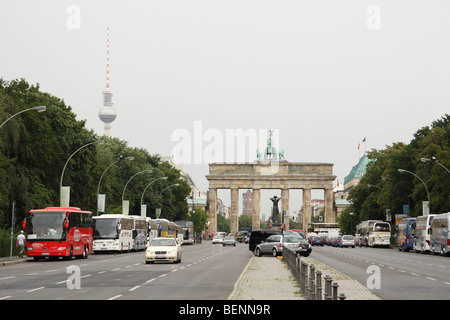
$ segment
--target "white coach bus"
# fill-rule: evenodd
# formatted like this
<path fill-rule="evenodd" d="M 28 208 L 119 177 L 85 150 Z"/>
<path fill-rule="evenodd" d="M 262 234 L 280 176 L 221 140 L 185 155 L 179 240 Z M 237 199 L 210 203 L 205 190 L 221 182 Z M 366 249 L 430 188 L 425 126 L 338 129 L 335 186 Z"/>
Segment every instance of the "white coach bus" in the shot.
<path fill-rule="evenodd" d="M 414 234 L 413 250 L 416 252 L 426 253 L 430 252 L 431 227 L 431 223 L 435 215 L 427 215 L 425 216 L 421 216 L 417 217 L 416 222 L 416 226 Z"/>
<path fill-rule="evenodd" d="M 389 247 L 390 245 L 391 228 L 389 223 L 379 220 L 367 220 L 361 222 L 360 226 L 360 230 L 359 245 L 361 246 L 363 245 L 372 247 L 375 246 L 384 246 Z"/>
<path fill-rule="evenodd" d="M 133 225 L 133 219 L 128 216 L 120 214 L 104 214 L 102 215 L 93 217 L 94 224 L 93 233 L 93 251 L 96 252 L 118 252 L 129 251 L 132 249 L 133 241 L 132 233 Z"/>
<path fill-rule="evenodd" d="M 430 251 L 435 254 L 447 255 L 449 253 L 450 247 L 449 227 L 450 223 L 450 211 L 449 213 L 439 214 L 434 216 L 431 225 L 430 247 Z"/>

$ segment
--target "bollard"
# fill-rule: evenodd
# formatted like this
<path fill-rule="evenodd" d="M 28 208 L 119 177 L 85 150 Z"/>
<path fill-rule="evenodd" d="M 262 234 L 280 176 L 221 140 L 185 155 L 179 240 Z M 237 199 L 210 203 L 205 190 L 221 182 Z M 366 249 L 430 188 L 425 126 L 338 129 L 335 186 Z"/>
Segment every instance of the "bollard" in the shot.
<path fill-rule="evenodd" d="M 319 270 L 317 270 L 316 273 L 317 284 L 316 285 L 317 290 L 316 299 L 318 300 L 322 300 L 322 283 L 321 278 L 322 272 Z"/>
<path fill-rule="evenodd" d="M 332 300 L 332 293 L 331 295 L 332 290 L 331 286 L 332 280 L 330 276 L 328 275 L 326 275 L 324 279 L 325 281 L 325 292 L 324 297 L 325 295 L 325 300 Z"/>
<path fill-rule="evenodd" d="M 346 298 L 345 294 L 343 293 L 342 292 L 339 296 L 339 300 L 345 300 Z"/>
<path fill-rule="evenodd" d="M 332 293 L 333 300 L 337 300 L 338 296 L 337 293 L 338 295 L 338 288 L 339 286 L 335 281 L 332 286 L 333 290 L 333 295 Z"/>

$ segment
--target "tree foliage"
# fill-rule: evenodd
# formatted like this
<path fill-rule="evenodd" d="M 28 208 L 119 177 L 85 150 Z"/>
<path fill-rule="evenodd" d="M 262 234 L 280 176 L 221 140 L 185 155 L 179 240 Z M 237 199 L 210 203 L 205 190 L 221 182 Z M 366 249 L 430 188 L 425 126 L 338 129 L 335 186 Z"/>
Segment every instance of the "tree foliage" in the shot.
<path fill-rule="evenodd" d="M 413 173 L 423 180 L 429 191 L 431 213 L 438 214 L 450 211 L 449 199 L 450 193 L 450 175 L 442 166 L 450 168 L 450 115 L 446 114 L 442 118 L 435 121 L 430 126 L 426 126 L 417 130 L 409 144 L 396 142 L 382 150 L 374 149 L 367 153 L 370 161 L 367 166 L 365 175 L 361 178 L 360 183 L 350 191 L 348 200 L 352 202 L 352 208 L 341 214 L 339 221 L 341 228 L 348 229 L 349 218 L 348 214 L 351 210 L 354 214 L 352 219 L 357 222 L 369 219 L 385 219 L 386 210 L 389 209 L 392 215 L 403 214 L 403 205 L 409 205 L 409 214 L 416 217 L 422 215 L 422 201 L 428 201 L 428 196 L 424 184 L 415 176 L 406 172 L 399 172 L 398 169 L 403 169 Z M 422 158 L 431 159 L 435 157 L 440 164 L 430 161 L 422 162 Z"/>
<path fill-rule="evenodd" d="M 59 187 L 61 174 L 65 163 L 72 153 L 83 145 L 102 139 L 106 142 L 101 145 L 91 145 L 77 152 L 68 163 L 64 174 L 63 185 L 71 187 L 70 205 L 97 213 L 97 189 L 106 196 L 106 213 L 121 213 L 121 199 L 125 184 L 136 173 L 145 170 L 152 170 L 151 174 L 147 173 L 138 175 L 130 181 L 125 192 L 125 199 L 130 200 L 130 214 L 140 215 L 140 197 L 147 206 L 147 215 L 154 218 L 156 208 L 162 208 L 161 218 L 172 220 L 183 219 L 188 211 L 186 197 L 191 192 L 186 180 L 180 179 L 180 171 L 161 161 L 160 156 L 156 154 L 152 155 L 145 149 L 129 147 L 126 142 L 117 138 L 100 137 L 85 127 L 85 121 L 77 120 L 70 106 L 66 105 L 63 100 L 41 91 L 38 85 L 29 85 L 24 79 L 8 81 L 0 79 L 0 124 L 19 111 L 43 105 L 48 109 L 42 113 L 31 111 L 25 112 L 11 119 L 0 128 L 0 228 L 8 228 L 11 224 L 12 201 L 16 201 L 16 224 L 24 218 L 29 210 L 51 206 L 59 206 Z M 113 165 L 105 172 L 106 168 L 118 160 L 119 155 L 135 157 L 133 161 L 122 160 Z M 153 180 L 165 176 L 168 180 L 159 180 L 148 187 L 143 196 L 144 189 Z M 161 194 L 163 188 L 176 183 L 181 185 L 167 189 Z M 105 171 L 100 187 L 99 179 Z"/>

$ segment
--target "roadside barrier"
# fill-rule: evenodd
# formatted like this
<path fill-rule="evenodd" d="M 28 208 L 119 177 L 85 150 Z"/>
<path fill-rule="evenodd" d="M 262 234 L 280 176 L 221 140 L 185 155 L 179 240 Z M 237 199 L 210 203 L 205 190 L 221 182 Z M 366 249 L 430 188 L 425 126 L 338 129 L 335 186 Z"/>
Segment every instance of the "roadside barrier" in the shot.
<path fill-rule="evenodd" d="M 289 269 L 295 278 L 306 300 L 345 300 L 346 296 L 342 292 L 338 297 L 338 291 L 339 285 L 333 281 L 331 277 L 327 275 L 324 278 L 324 289 L 322 286 L 322 272 L 315 267 L 314 264 L 309 265 L 308 263 L 302 260 L 296 252 L 288 248 L 284 247 L 283 250 L 283 257 L 287 264 Z"/>

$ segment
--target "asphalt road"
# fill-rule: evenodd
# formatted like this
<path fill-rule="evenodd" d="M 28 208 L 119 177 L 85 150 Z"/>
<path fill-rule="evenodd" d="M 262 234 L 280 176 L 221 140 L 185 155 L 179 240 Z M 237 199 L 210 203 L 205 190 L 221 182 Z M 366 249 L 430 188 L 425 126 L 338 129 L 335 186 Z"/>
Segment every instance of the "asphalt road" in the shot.
<path fill-rule="evenodd" d="M 412 299 L 419 300 L 432 300 L 450 299 L 450 257 L 437 256 L 426 254 L 419 254 L 412 252 L 401 252 L 396 249 L 376 248 L 339 248 L 326 246 L 324 247 L 313 247 L 311 257 L 324 263 L 357 280 L 383 299 L 392 300 L 408 300 Z"/>
<path fill-rule="evenodd" d="M 120 300 L 124 299 L 167 300 L 206 300 L 210 299 L 225 300 L 232 291 L 235 283 L 253 255 L 248 250 L 248 245 L 238 243 L 236 247 L 223 247 L 219 245 L 212 245 L 209 241 L 202 244 L 182 247 L 182 262 L 178 264 L 158 262 L 154 264 L 146 265 L 144 261 L 144 252 L 138 252 L 119 254 L 91 254 L 88 259 L 65 261 L 29 261 L 19 264 L 0 267 L 0 300 L 70 300 L 74 299 L 87 300 Z"/>

